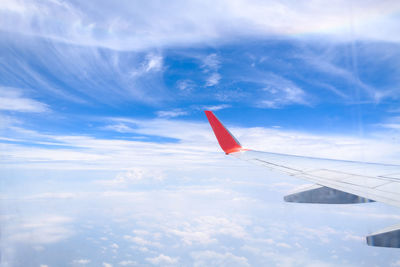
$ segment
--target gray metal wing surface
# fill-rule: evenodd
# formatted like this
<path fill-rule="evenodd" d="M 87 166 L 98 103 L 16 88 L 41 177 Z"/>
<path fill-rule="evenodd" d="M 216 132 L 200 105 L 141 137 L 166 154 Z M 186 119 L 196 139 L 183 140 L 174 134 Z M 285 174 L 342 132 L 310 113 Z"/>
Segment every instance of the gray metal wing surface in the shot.
<path fill-rule="evenodd" d="M 369 163 L 305 157 L 281 154 L 248 150 L 246 151 L 236 152 L 229 154 L 235 157 L 266 167 L 271 170 L 282 172 L 291 176 L 297 177 L 320 185 L 357 195 L 362 197 L 400 207 L 400 166 L 396 165 L 392 165 Z"/>

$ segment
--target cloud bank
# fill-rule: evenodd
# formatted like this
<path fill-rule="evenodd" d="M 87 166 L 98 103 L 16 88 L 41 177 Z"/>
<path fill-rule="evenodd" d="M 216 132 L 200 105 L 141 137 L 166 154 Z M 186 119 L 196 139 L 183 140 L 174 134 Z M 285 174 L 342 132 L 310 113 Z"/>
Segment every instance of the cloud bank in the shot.
<path fill-rule="evenodd" d="M 18 1 L 6 0 L 0 8 L 0 29 L 4 31 L 12 30 L 24 34 L 43 37 L 62 42 L 88 46 L 98 46 L 121 50 L 135 50 L 153 47 L 162 47 L 174 45 L 224 41 L 241 36 L 298 36 L 320 34 L 342 39 L 368 39 L 400 42 L 398 28 L 399 18 L 395 15 L 400 7 L 399 1 L 346 1 L 340 0 L 330 1 L 329 6 L 322 0 L 287 2 L 277 1 L 242 0 L 228 1 L 192 1 L 188 2 L 176 1 L 161 2 L 157 1 L 136 2 L 132 9 L 132 1 L 119 1 L 117 6 L 107 1 L 90 2 L 49 0 L 45 1 Z"/>

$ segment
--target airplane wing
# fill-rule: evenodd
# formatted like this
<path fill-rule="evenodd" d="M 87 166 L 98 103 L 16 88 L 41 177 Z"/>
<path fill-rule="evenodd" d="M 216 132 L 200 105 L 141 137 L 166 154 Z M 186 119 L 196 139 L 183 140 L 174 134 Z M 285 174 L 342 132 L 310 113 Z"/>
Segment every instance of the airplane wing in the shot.
<path fill-rule="evenodd" d="M 315 183 L 315 185 L 310 188 L 302 190 L 284 197 L 285 201 L 291 202 L 310 203 L 337 204 L 359 203 L 377 201 L 400 207 L 400 165 L 391 165 L 327 159 L 297 156 L 244 149 L 231 133 L 225 128 L 212 111 L 205 111 L 207 117 L 217 139 L 221 147 L 226 154 L 244 160 L 266 167 L 271 170 L 277 171 Z M 367 241 L 368 245 L 400 248 L 400 225 L 397 227 L 392 227 L 387 231 L 382 231 L 372 234 L 367 237 Z"/>

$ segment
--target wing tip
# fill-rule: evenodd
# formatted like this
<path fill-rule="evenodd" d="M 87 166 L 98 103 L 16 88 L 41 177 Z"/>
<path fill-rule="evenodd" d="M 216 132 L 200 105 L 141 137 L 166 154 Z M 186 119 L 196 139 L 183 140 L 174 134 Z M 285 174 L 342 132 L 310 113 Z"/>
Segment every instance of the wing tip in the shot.
<path fill-rule="evenodd" d="M 211 110 L 206 110 L 204 111 L 216 137 L 219 144 L 222 149 L 227 155 L 231 153 L 238 152 L 242 151 L 243 149 L 239 142 L 237 140 L 229 131 L 219 120 L 214 114 Z"/>

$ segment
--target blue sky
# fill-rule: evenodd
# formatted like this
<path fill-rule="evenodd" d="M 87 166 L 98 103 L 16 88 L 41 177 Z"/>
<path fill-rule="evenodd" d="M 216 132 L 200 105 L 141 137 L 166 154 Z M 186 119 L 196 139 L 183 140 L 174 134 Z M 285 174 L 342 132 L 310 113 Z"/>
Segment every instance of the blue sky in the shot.
<path fill-rule="evenodd" d="M 120 1 L 113 3 L 106 1 L 5 1 L 0 4 L 0 66 L 1 220 L 1 263 L 5 266 L 223 266 L 300 266 L 400 266 L 397 250 L 367 247 L 363 236 L 400 221 L 399 210 L 379 203 L 360 205 L 294 205 L 283 202 L 282 196 L 305 183 L 226 157 L 220 150 L 203 113 L 204 109 L 214 110 L 245 147 L 281 153 L 376 162 L 399 163 L 400 95 L 400 4 L 396 1 L 331 1 L 328 6 L 324 1 L 168 1 Z"/>

